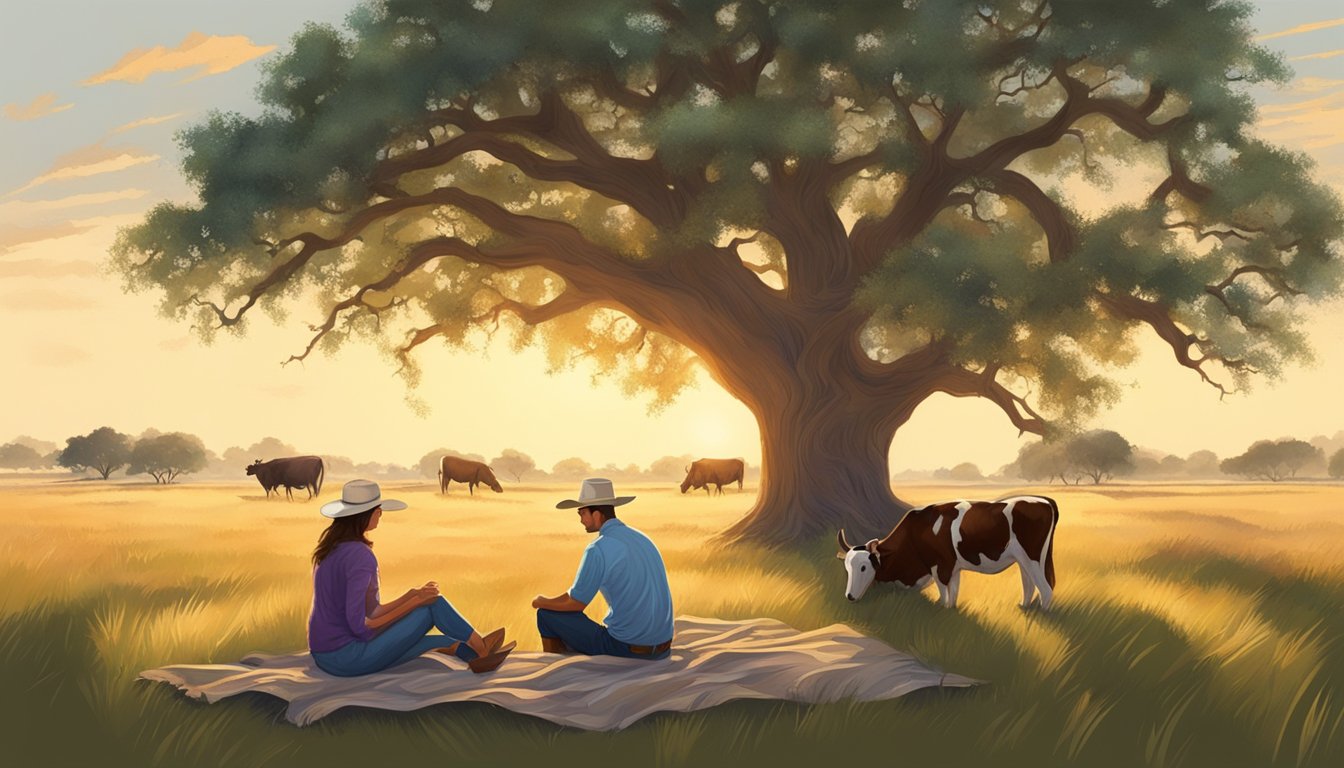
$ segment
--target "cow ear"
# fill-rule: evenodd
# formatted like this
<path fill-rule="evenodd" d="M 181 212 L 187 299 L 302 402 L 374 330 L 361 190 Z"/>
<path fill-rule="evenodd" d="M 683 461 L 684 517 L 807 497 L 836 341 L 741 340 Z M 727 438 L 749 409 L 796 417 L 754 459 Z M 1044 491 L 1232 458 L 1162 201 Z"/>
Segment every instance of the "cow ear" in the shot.
<path fill-rule="evenodd" d="M 842 560 L 846 559 L 846 552 L 837 552 L 835 556 L 837 559 L 841 559 Z"/>
<path fill-rule="evenodd" d="M 876 553 L 879 542 L 879 539 L 872 539 L 865 543 L 865 548 L 871 553 Z"/>

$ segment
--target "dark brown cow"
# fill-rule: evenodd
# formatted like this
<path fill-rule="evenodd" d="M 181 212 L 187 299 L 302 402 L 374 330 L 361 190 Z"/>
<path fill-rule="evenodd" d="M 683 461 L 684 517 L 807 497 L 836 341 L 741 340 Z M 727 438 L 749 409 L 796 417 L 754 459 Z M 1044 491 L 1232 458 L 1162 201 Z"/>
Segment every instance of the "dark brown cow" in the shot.
<path fill-rule="evenodd" d="M 474 495 L 474 489 L 477 484 L 486 485 L 497 493 L 502 493 L 502 488 L 492 471 L 486 464 L 479 462 L 452 456 L 444 456 L 441 460 L 439 479 L 441 493 L 446 493 L 450 481 L 469 484 L 469 494 Z"/>
<path fill-rule="evenodd" d="M 723 485 L 737 482 L 740 491 L 743 486 L 744 470 L 745 466 L 743 459 L 701 459 L 692 463 L 687 469 L 687 475 L 680 487 L 682 494 L 693 488 L 706 490 L 707 495 L 711 493 L 708 485 L 715 485 L 718 494 L 723 494 Z"/>
<path fill-rule="evenodd" d="M 1049 610 L 1054 590 L 1053 537 L 1059 514 L 1055 500 L 1041 496 L 1020 496 L 994 501 L 948 501 L 910 510 L 884 540 L 873 539 L 861 546 L 850 546 L 842 528 L 838 537 L 841 550 L 836 556 L 845 561 L 847 576 L 846 597 L 853 602 L 861 598 L 873 581 L 894 582 L 903 587 L 924 588 L 931 580 L 937 582 L 943 606 L 956 606 L 961 571 L 997 574 L 1016 562 L 1022 579 L 1024 608 L 1030 605 L 1034 591 L 1039 591 L 1041 609 Z"/>
<path fill-rule="evenodd" d="M 280 458 L 265 462 L 257 460 L 246 468 L 246 475 L 256 476 L 264 489 L 268 498 L 271 492 L 283 486 L 288 499 L 292 500 L 292 489 L 301 488 L 308 490 L 308 500 L 320 492 L 324 476 L 324 466 L 321 458 L 317 456 L 300 456 L 298 457 Z"/>

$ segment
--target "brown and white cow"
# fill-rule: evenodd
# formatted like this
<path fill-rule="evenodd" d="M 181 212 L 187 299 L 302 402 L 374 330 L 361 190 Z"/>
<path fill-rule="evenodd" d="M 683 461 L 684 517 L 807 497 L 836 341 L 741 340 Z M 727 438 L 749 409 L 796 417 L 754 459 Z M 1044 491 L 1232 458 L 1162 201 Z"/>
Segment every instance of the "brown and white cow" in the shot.
<path fill-rule="evenodd" d="M 715 459 L 703 458 L 693 462 L 686 470 L 688 474 L 679 488 L 683 494 L 692 489 L 705 489 L 708 496 L 711 492 L 709 486 L 714 485 L 718 494 L 723 495 L 723 486 L 736 482 L 740 491 L 743 486 L 745 465 L 743 459 Z"/>
<path fill-rule="evenodd" d="M 474 489 L 478 483 L 487 486 L 497 493 L 502 493 L 502 487 L 489 467 L 482 462 L 446 455 L 441 458 L 440 470 L 438 475 L 441 493 L 446 493 L 450 481 L 454 481 L 468 484 L 470 495 L 474 495 Z"/>
<path fill-rule="evenodd" d="M 1039 592 L 1041 609 L 1049 610 L 1055 585 L 1053 557 L 1053 536 L 1058 520 L 1057 502 L 1044 496 L 1018 496 L 995 501 L 947 501 L 910 510 L 883 540 L 874 539 L 861 546 L 850 546 L 842 528 L 837 536 L 841 550 L 836 556 L 844 561 L 847 573 L 846 597 L 851 601 L 859 600 L 874 581 L 893 582 L 903 587 L 920 589 L 936 581 L 943 606 L 956 607 L 961 571 L 997 574 L 1016 562 L 1022 579 L 1024 609 L 1031 603 L 1034 592 Z"/>

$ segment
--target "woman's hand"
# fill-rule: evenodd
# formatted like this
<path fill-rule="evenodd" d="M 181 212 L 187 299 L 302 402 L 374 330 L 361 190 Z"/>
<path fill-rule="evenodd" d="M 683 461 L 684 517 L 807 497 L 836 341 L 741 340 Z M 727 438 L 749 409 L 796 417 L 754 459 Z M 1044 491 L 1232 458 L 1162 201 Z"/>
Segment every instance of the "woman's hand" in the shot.
<path fill-rule="evenodd" d="M 437 582 L 431 581 L 412 591 L 415 595 L 416 602 L 421 605 L 430 603 L 437 599 L 440 595 Z"/>

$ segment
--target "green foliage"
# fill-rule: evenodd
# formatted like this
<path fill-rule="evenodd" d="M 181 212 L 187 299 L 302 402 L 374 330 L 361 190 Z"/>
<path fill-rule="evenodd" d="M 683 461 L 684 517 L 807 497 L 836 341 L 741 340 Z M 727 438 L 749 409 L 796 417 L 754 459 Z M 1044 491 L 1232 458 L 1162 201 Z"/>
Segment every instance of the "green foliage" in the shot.
<path fill-rule="evenodd" d="M 108 427 L 101 427 L 86 435 L 68 438 L 66 447 L 57 458 L 58 465 L 77 471 L 92 470 L 98 472 L 104 481 L 113 472 L 125 466 L 129 462 L 131 453 L 131 438 Z"/>
<path fill-rule="evenodd" d="M 208 462 L 203 442 L 196 436 L 183 433 L 168 433 L 138 440 L 131 451 L 127 471 L 128 475 L 147 473 L 155 478 L 156 483 L 169 484 L 179 475 L 203 470 Z"/>
<path fill-rule="evenodd" d="M 0 446 L 0 468 L 17 469 L 36 469 L 48 466 L 46 459 L 30 446 L 18 443 L 8 443 Z"/>
<path fill-rule="evenodd" d="M 1223 460 L 1220 464 L 1221 471 L 1226 474 L 1240 475 L 1252 479 L 1263 479 L 1276 482 L 1296 476 L 1298 472 L 1313 462 L 1321 460 L 1321 451 L 1305 441 L 1290 439 L 1275 441 L 1260 441 L 1254 444 L 1243 454 Z"/>
<path fill-rule="evenodd" d="M 1065 444 L 1064 450 L 1074 468 L 1079 472 L 1092 478 L 1095 485 L 1103 481 L 1117 475 L 1128 474 L 1135 469 L 1133 446 L 1118 433 L 1108 430 L 1092 430 L 1069 439 Z"/>
<path fill-rule="evenodd" d="M 928 345 L 947 350 L 945 362 L 1033 392 L 1044 416 L 1075 425 L 1115 399 L 1118 389 L 1101 371 L 1133 360 L 1139 334 L 1157 333 L 1189 368 L 1238 389 L 1308 358 L 1300 305 L 1339 294 L 1344 210 L 1331 190 L 1312 180 L 1310 161 L 1249 137 L 1255 109 L 1246 85 L 1287 79 L 1285 62 L 1255 42 L 1250 3 L 1233 0 L 1054 0 L 1044 3 L 949 0 L 914 2 L 572 0 L 561 12 L 531 0 L 368 0 L 351 13 L 343 30 L 310 23 L 265 68 L 256 115 L 214 113 L 178 136 L 197 204 L 163 204 L 119 237 L 111 259 L 131 290 L 161 290 L 164 313 L 192 321 L 206 338 L 222 327 L 238 333 L 254 308 L 280 318 L 308 299 L 322 312 L 311 349 L 329 352 L 354 339 L 378 344 L 412 386 L 421 376 L 413 351 L 428 339 L 465 349 L 502 330 L 517 346 L 542 345 L 553 370 L 583 362 L 663 407 L 694 381 L 693 350 L 719 372 L 750 337 L 763 349 L 788 350 L 837 315 L 884 344 L 885 363 Z M 1063 190 L 1077 176 L 1105 195 L 1116 170 L 1142 164 L 1170 174 L 1169 185 L 1101 212 L 1082 212 Z M 746 278 L 730 240 L 756 236 L 785 285 L 778 291 Z M 708 326 L 758 319 L 760 326 L 711 334 L 676 312 L 700 300 L 715 314 Z"/>

